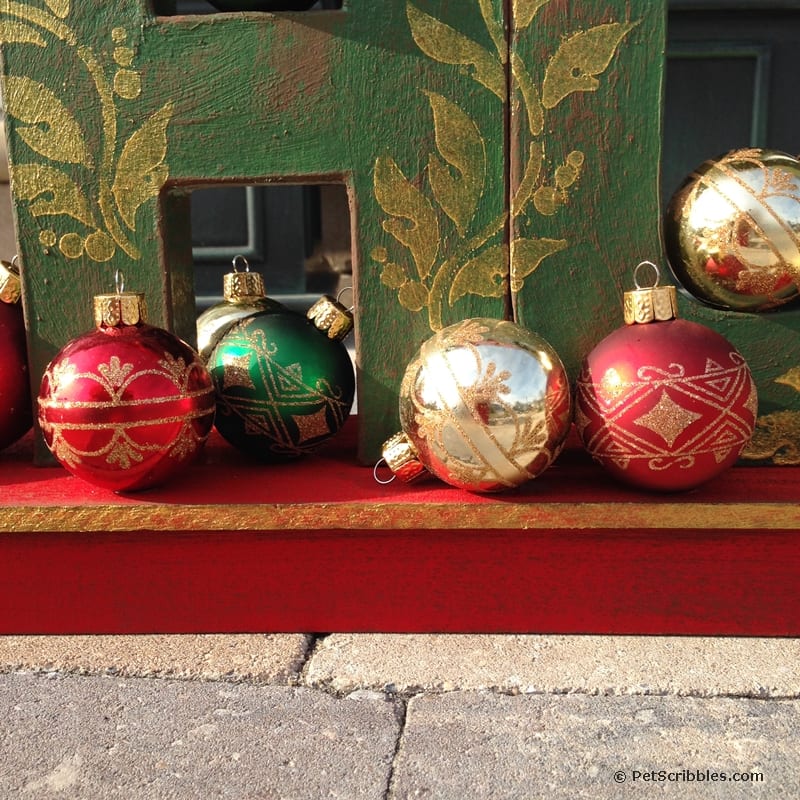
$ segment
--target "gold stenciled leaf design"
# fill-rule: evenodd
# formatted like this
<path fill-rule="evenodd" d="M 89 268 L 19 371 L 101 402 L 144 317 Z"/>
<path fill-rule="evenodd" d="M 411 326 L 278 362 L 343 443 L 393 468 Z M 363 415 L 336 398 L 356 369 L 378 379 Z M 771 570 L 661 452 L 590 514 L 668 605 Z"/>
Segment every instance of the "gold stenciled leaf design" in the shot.
<path fill-rule="evenodd" d="M 23 23 L 19 22 L 4 20 L 0 22 L 0 41 L 4 44 L 12 43 L 33 44 L 41 47 L 45 47 L 46 43 L 43 37 L 33 28 Z"/>
<path fill-rule="evenodd" d="M 501 59 L 502 63 L 506 63 L 508 47 L 503 23 L 495 17 L 493 0 L 479 0 L 479 5 L 482 16 L 495 46 Z"/>
<path fill-rule="evenodd" d="M 800 367 L 794 367 L 779 377 L 775 379 L 775 383 L 786 385 L 792 388 L 796 391 L 800 392 Z"/>
<path fill-rule="evenodd" d="M 47 5 L 55 15 L 62 19 L 66 18 L 70 12 L 71 0 L 45 0 Z"/>
<path fill-rule="evenodd" d="M 167 150 L 166 129 L 173 112 L 173 104 L 169 102 L 147 120 L 143 124 L 130 138 L 124 146 L 118 162 L 112 191 L 122 218 L 131 230 L 135 230 L 135 215 L 140 206 L 150 198 L 157 195 L 169 175 L 168 167 L 164 162 Z"/>
<path fill-rule="evenodd" d="M 115 391 L 123 387 L 134 368 L 133 363 L 122 363 L 118 356 L 112 356 L 108 363 L 99 364 L 97 369 L 107 383 L 111 395 L 115 395 Z"/>
<path fill-rule="evenodd" d="M 740 456 L 745 460 L 760 461 L 769 461 L 777 465 L 795 465 L 800 463 L 800 412 L 794 411 L 779 411 L 758 418 L 753 436 Z"/>
<path fill-rule="evenodd" d="M 522 179 L 512 198 L 511 205 L 512 216 L 517 216 L 522 213 L 533 195 L 534 188 L 541 172 L 544 159 L 544 150 L 541 141 L 531 142 L 529 149 L 529 156 Z"/>
<path fill-rule="evenodd" d="M 424 280 L 430 273 L 438 252 L 439 242 L 439 227 L 437 217 L 429 200 L 407 179 L 391 156 L 380 156 L 376 161 L 374 173 L 375 198 L 383 210 L 394 218 L 383 221 L 383 228 L 411 252 L 420 278 Z"/>
<path fill-rule="evenodd" d="M 417 313 L 429 303 L 429 291 L 422 283 L 414 281 L 408 281 L 401 286 L 398 295 L 399 303 L 409 310 Z"/>
<path fill-rule="evenodd" d="M 542 134 L 544 127 L 544 111 L 539 91 L 529 74 L 522 59 L 516 52 L 512 54 L 512 73 L 521 92 L 526 109 L 530 132 L 534 137 Z"/>
<path fill-rule="evenodd" d="M 32 149 L 49 160 L 91 166 L 92 161 L 86 146 L 82 132 L 77 122 L 61 100 L 44 85 L 26 77 L 6 76 L 4 100 L 7 113 L 26 125 L 18 127 L 17 133 Z"/>
<path fill-rule="evenodd" d="M 436 145 L 446 162 L 455 169 L 456 175 L 434 154 L 430 155 L 428 171 L 432 191 L 438 203 L 455 224 L 460 234 L 464 234 L 473 217 L 484 188 L 486 173 L 486 155 L 484 142 L 475 123 L 462 109 L 444 97 L 433 92 L 427 92 L 433 113 Z"/>
<path fill-rule="evenodd" d="M 558 240 L 545 238 L 539 239 L 524 239 L 520 238 L 511 242 L 511 290 L 515 292 L 520 291 L 526 278 L 537 269 L 545 258 L 566 248 L 568 243 L 565 239 Z"/>
<path fill-rule="evenodd" d="M 407 6 L 407 14 L 413 38 L 421 50 L 430 57 L 439 62 L 457 65 L 470 65 L 474 68 L 472 74 L 473 78 L 491 91 L 500 99 L 504 101 L 506 86 L 505 71 L 502 63 L 481 45 L 446 24 L 427 14 L 409 2 Z"/>
<path fill-rule="evenodd" d="M 563 42 L 548 64 L 542 88 L 542 101 L 545 108 L 551 109 L 572 93 L 596 91 L 599 86 L 599 82 L 596 76 L 602 73 L 609 65 L 621 41 L 639 22 L 630 23 L 607 23 L 575 34 Z"/>
<path fill-rule="evenodd" d="M 551 0 L 512 0 L 512 10 L 515 30 L 519 31 L 523 30 L 529 26 L 537 12 Z"/>
<path fill-rule="evenodd" d="M 35 200 L 30 206 L 30 211 L 34 216 L 67 215 L 91 227 L 95 227 L 96 223 L 87 199 L 76 183 L 59 169 L 45 164 L 20 164 L 13 167 L 13 177 L 16 197 L 23 200 Z"/>
<path fill-rule="evenodd" d="M 508 245 L 500 244 L 487 249 L 461 267 L 452 282 L 449 294 L 449 302 L 451 306 L 460 298 L 468 294 L 473 294 L 485 297 L 504 297 L 506 289 L 506 279 L 508 268 Z"/>

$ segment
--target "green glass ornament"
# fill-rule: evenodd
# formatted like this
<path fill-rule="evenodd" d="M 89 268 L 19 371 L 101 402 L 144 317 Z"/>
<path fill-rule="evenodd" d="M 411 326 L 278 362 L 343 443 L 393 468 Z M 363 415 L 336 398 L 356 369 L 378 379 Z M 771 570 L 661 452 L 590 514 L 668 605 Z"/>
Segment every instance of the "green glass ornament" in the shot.
<path fill-rule="evenodd" d="M 355 380 L 353 365 L 343 341 L 352 328 L 352 314 L 330 297 L 324 296 L 304 316 L 287 309 L 256 314 L 238 322 L 225 333 L 210 355 L 207 365 L 214 381 L 217 394 L 216 426 L 220 434 L 235 447 L 264 461 L 285 461 L 310 453 L 338 432 L 348 417 L 354 400 Z"/>
<path fill-rule="evenodd" d="M 266 296 L 262 274 L 255 272 L 251 272 L 249 264 L 244 256 L 238 254 L 232 261 L 233 270 L 225 274 L 223 280 L 223 301 L 205 310 L 198 318 L 196 323 L 197 331 L 198 351 L 202 360 L 206 361 L 214 348 L 222 337 L 236 322 L 258 313 L 268 311 L 286 311 L 285 306 Z"/>

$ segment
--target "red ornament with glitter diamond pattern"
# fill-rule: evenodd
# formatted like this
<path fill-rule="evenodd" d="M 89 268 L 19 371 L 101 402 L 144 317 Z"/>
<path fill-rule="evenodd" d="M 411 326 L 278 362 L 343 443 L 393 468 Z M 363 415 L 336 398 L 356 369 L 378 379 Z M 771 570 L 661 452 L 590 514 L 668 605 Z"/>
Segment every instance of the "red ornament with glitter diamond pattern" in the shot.
<path fill-rule="evenodd" d="M 39 396 L 39 422 L 46 443 L 59 462 L 73 474 L 93 484 L 116 491 L 145 489 L 168 481 L 196 456 L 205 442 L 213 424 L 215 400 L 211 376 L 190 346 L 169 332 L 144 322 L 144 296 L 129 291 L 95 297 L 96 329 L 68 343 L 50 363 L 43 378 Z"/>
<path fill-rule="evenodd" d="M 753 434 L 757 412 L 757 391 L 745 358 L 723 336 L 700 324 L 675 318 L 676 296 L 674 286 L 660 286 L 655 286 L 625 293 L 625 327 L 614 331 L 594 348 L 584 361 L 576 386 L 576 426 L 584 446 L 595 459 L 619 480 L 644 488 L 664 491 L 690 489 L 704 483 L 734 464 Z"/>

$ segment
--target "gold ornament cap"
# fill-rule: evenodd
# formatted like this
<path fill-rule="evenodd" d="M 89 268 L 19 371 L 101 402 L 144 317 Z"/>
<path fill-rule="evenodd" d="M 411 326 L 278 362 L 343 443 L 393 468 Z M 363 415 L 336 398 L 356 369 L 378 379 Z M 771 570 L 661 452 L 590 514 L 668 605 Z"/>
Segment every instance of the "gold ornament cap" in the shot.
<path fill-rule="evenodd" d="M 383 444 L 382 451 L 383 460 L 394 475 L 406 483 L 410 483 L 428 474 L 426 468 L 420 460 L 416 449 L 406 434 L 401 432 L 394 435 Z"/>
<path fill-rule="evenodd" d="M 19 301 L 21 294 L 21 285 L 19 272 L 17 267 L 13 260 L 10 263 L 3 260 L 0 263 L 0 301 L 9 304 L 14 304 Z"/>
<path fill-rule="evenodd" d="M 144 294 L 139 292 L 125 292 L 123 275 L 118 271 L 115 278 L 117 288 L 115 294 L 103 294 L 94 296 L 94 318 L 96 327 L 103 328 L 135 325 L 146 322 L 146 306 Z"/>
<path fill-rule="evenodd" d="M 312 321 L 317 329 L 324 333 L 331 339 L 341 341 L 348 335 L 353 328 L 353 316 L 351 311 L 347 309 L 340 303 L 328 295 L 324 295 L 309 309 L 306 316 Z"/>
<path fill-rule="evenodd" d="M 238 255 L 232 260 L 233 271 L 225 274 L 223 278 L 223 296 L 225 301 L 229 303 L 251 303 L 266 297 L 265 285 L 262 275 L 257 272 L 251 272 L 249 264 L 244 256 Z M 245 266 L 243 272 L 238 269 L 239 265 Z"/>
<path fill-rule="evenodd" d="M 625 324 L 630 325 L 672 320 L 678 316 L 676 287 L 672 285 L 659 286 L 660 271 L 656 265 L 648 261 L 639 263 L 634 271 L 635 290 L 625 292 L 623 298 L 624 318 Z M 649 286 L 642 286 L 639 282 L 639 272 L 645 267 L 651 267 L 655 272 L 655 282 Z"/>

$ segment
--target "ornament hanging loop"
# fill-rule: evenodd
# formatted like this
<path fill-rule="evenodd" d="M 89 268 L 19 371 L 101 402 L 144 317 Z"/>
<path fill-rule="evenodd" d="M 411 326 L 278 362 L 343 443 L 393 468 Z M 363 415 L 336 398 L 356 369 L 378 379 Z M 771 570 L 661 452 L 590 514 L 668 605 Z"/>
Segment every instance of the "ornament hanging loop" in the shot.
<path fill-rule="evenodd" d="M 388 466 L 384 458 L 380 458 L 373 468 L 373 475 L 374 479 L 378 484 L 383 485 L 389 485 L 395 480 L 397 476 L 393 473 L 389 479 L 383 479 L 378 476 L 379 469 L 383 466 Z"/>
<path fill-rule="evenodd" d="M 639 263 L 634 270 L 634 284 L 636 289 L 639 290 L 653 289 L 658 287 L 660 278 L 660 271 L 657 265 L 649 260 L 646 260 Z M 652 283 L 645 285 L 641 285 L 639 276 L 642 269 L 648 267 L 649 267 L 655 272 L 655 279 Z"/>
<path fill-rule="evenodd" d="M 677 294 L 675 286 L 671 285 L 659 286 L 660 270 L 652 261 L 641 261 L 634 270 L 634 278 L 635 290 L 624 293 L 623 302 L 624 321 L 628 325 L 668 321 L 677 318 Z M 640 284 L 640 272 L 645 266 L 655 271 L 655 281 L 646 287 Z"/>
<path fill-rule="evenodd" d="M 341 299 L 343 295 L 349 291 L 353 296 L 354 292 L 352 286 L 344 286 L 338 293 L 336 297 L 336 303 L 342 304 Z M 350 305 L 346 310 L 351 314 L 354 310 L 354 305 Z"/>
<path fill-rule="evenodd" d="M 144 294 L 137 292 L 125 292 L 124 275 L 121 270 L 115 270 L 115 293 L 94 295 L 94 315 L 95 323 L 98 328 L 114 328 L 125 325 L 137 325 L 146 321 L 146 307 Z"/>
<path fill-rule="evenodd" d="M 232 267 L 234 272 L 238 273 L 241 271 L 248 273 L 250 272 L 250 266 L 248 260 L 242 255 L 240 254 L 235 256 L 232 260 Z M 244 269 L 240 271 L 239 267 L 243 264 Z"/>

